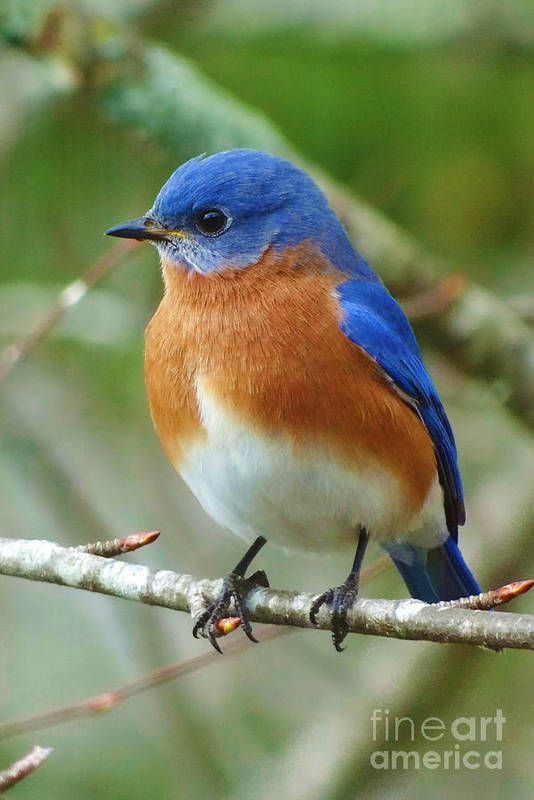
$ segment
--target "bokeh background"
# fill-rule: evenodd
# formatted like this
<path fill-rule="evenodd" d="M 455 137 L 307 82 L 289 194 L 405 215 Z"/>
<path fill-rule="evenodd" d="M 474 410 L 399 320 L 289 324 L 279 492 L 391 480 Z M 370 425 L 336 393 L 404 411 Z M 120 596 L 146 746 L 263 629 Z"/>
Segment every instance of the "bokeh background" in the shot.
<path fill-rule="evenodd" d="M 87 269 L 110 245 L 101 234 L 110 225 L 143 212 L 170 171 L 196 153 L 244 143 L 280 151 L 289 146 L 396 222 L 450 268 L 492 291 L 530 326 L 533 318 L 534 96 L 531 4 L 525 0 L 388 0 L 195 2 L 3 0 L 0 27 L 0 345 L 7 345 L 39 321 L 60 289 Z M 19 798 L 140 798 L 323 799 L 471 796 L 530 798 L 534 793 L 531 657 L 526 653 L 492 654 L 479 649 L 352 637 L 345 653 L 337 657 L 326 634 L 305 632 L 251 648 L 241 655 L 132 700 L 108 714 L 0 743 L 1 768 L 37 742 L 57 748 L 48 765 L 13 791 Z M 76 544 L 158 527 L 165 533 L 159 543 L 129 558 L 153 566 L 212 576 L 223 574 L 241 555 L 242 544 L 215 528 L 169 467 L 151 430 L 142 381 L 142 329 L 162 293 L 155 251 L 139 246 L 75 308 L 49 338 L 1 384 L 0 516 L 3 536 L 42 538 Z M 0 579 L 0 709 L 2 721 L 32 714 L 112 688 L 153 668 L 203 652 L 209 645 L 191 639 L 189 619 L 184 615 L 66 589 L 5 578 Z M 495 586 L 533 573 L 532 483 L 534 451 L 525 422 L 507 410 L 501 381 L 476 379 L 449 359 L 446 347 L 433 345 L 431 319 L 417 330 L 457 435 L 467 495 L 468 523 L 462 535 L 463 548 L 482 584 Z M 504 711 L 503 770 L 375 771 L 369 764 L 370 753 L 387 746 L 371 741 L 370 715 L 375 708 L 415 719 L 493 716 L 497 707 Z M 346 575 L 349 554 L 320 560 L 267 547 L 260 556 L 274 586 L 318 591 Z M 374 596 L 404 596 L 401 580 L 390 570 L 365 587 Z M 428 743 L 403 739 L 399 749 L 428 749 Z M 529 595 L 512 608 L 533 612 Z M 438 749 L 453 748 L 455 741 L 447 736 Z"/>

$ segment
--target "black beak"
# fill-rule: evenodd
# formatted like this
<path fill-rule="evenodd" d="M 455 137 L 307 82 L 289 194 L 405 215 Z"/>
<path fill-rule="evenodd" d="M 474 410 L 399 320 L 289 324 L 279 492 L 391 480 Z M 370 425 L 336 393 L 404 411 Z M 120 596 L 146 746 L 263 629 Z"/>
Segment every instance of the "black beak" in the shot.
<path fill-rule="evenodd" d="M 149 240 L 161 240 L 167 236 L 169 231 L 163 228 L 155 221 L 147 217 L 142 217 L 137 219 L 131 220 L 117 225 L 106 231 L 106 235 L 122 238 L 133 239 L 140 241 Z"/>

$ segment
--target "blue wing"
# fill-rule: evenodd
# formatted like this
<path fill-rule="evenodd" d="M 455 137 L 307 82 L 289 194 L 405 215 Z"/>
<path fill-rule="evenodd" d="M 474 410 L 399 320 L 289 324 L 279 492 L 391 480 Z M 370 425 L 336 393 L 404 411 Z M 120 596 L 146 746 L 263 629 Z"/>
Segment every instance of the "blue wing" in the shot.
<path fill-rule="evenodd" d="M 453 433 L 441 402 L 424 365 L 418 345 L 410 325 L 402 310 L 382 284 L 362 280 L 349 280 L 336 287 L 343 315 L 341 329 L 350 340 L 363 349 L 377 362 L 388 377 L 401 392 L 425 425 L 433 443 L 436 456 L 439 479 L 444 492 L 444 505 L 447 527 L 451 536 L 457 541 L 458 527 L 465 522 L 465 513 L 462 484 L 457 461 L 457 454 Z"/>

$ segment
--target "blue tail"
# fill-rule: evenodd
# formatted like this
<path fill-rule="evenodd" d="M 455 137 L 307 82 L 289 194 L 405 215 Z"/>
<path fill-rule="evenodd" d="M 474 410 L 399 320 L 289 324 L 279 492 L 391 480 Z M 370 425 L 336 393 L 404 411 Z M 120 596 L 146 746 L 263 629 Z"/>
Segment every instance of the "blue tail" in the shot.
<path fill-rule="evenodd" d="M 437 548 L 427 549 L 407 543 L 384 546 L 403 578 L 412 597 L 430 603 L 479 594 L 481 589 L 463 558 L 458 546 L 450 536 L 445 543 Z"/>

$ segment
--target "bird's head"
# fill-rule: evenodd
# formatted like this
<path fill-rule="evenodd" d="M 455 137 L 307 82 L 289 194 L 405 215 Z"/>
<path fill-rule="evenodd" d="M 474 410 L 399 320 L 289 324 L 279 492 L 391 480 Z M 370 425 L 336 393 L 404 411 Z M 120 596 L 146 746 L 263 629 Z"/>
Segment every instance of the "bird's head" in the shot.
<path fill-rule="evenodd" d="M 236 149 L 190 160 L 176 170 L 161 189 L 151 209 L 142 217 L 116 226 L 107 231 L 107 235 L 149 241 L 155 244 L 166 263 L 204 274 L 235 268 L 242 268 L 256 264 L 268 248 L 281 249 L 308 241 L 319 248 L 338 268 L 351 270 L 366 263 L 353 252 L 344 230 L 321 191 L 309 176 L 288 161 L 259 151 Z"/>

